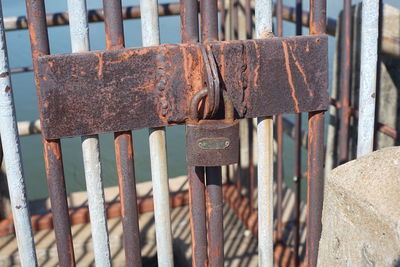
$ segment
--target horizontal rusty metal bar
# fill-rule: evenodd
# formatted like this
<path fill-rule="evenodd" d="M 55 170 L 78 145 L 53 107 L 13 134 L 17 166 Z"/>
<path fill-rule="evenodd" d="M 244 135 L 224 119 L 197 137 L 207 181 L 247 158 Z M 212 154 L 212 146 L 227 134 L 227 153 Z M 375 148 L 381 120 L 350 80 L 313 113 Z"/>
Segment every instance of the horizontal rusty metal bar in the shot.
<path fill-rule="evenodd" d="M 390 126 L 382 123 L 380 122 L 376 122 L 377 130 L 382 133 L 391 138 L 396 140 L 398 137 L 398 135 L 397 130 Z M 332 98 L 330 98 L 330 105 L 334 106 L 335 108 L 339 109 L 341 105 L 340 104 L 336 99 Z M 357 109 L 351 108 L 351 115 L 358 119 L 359 113 L 359 112 Z"/>
<path fill-rule="evenodd" d="M 154 127 L 168 126 L 185 123 L 189 116 L 189 102 L 192 96 L 204 87 L 204 82 L 200 79 L 203 68 L 202 47 L 198 44 L 179 44 L 140 48 L 132 48 L 110 51 L 99 51 L 75 54 L 53 55 L 39 57 L 40 101 L 41 122 L 44 136 L 51 139 Z M 205 44 L 206 48 L 212 50 L 219 70 L 221 81 L 233 101 L 238 118 L 249 118 L 289 113 L 295 113 L 326 110 L 329 104 L 327 90 L 327 36 L 318 36 L 280 37 L 255 40 L 212 42 Z"/>
<path fill-rule="evenodd" d="M 4 18 L 5 31 L 19 30 L 28 28 L 27 23 L 27 18 L 24 16 L 17 16 L 13 17 L 8 17 Z M 46 14 L 46 22 L 47 26 L 57 26 L 68 25 L 69 21 L 69 17 L 68 12 L 60 12 L 56 13 L 50 13 Z M 167 3 L 163 4 L 158 4 L 158 10 L 159 16 L 164 16 L 179 15 L 180 11 L 179 3 Z M 140 8 L 137 4 L 136 6 L 127 6 L 122 8 L 122 19 L 135 19 L 140 18 Z M 104 21 L 104 13 L 103 9 L 93 9 L 88 11 L 88 22 L 100 22 Z"/>
<path fill-rule="evenodd" d="M 14 17 L 8 17 L 4 18 L 4 22 L 5 30 L 8 31 L 27 29 L 27 18 L 24 16 L 16 16 Z M 50 13 L 46 14 L 46 22 L 48 27 L 68 25 L 69 21 L 68 12 L 61 12 L 57 13 Z M 382 37 L 382 43 L 381 52 L 386 55 L 398 58 L 400 55 L 400 51 L 393 48 L 398 41 L 394 39 L 386 37 Z M 158 8 L 159 16 L 170 16 L 179 15 L 180 11 L 179 3 L 167 3 L 163 4 L 159 4 Z M 140 6 L 127 6 L 122 8 L 122 15 L 123 19 L 136 19 L 140 18 Z M 88 11 L 88 22 L 94 23 L 95 22 L 100 22 L 104 21 L 103 9 L 93 9 Z M 296 22 L 296 14 L 295 7 L 283 6 L 282 12 L 283 20 L 291 22 Z M 337 20 L 333 18 L 327 18 L 327 34 L 331 36 L 335 36 Z M 305 28 L 309 26 L 309 18 L 310 20 L 309 12 L 303 11 L 301 19 L 302 24 Z M 31 71 L 31 67 L 24 67 L 22 68 L 18 68 L 13 72 L 18 73 L 27 71 Z M 219 9 L 222 14 L 221 7 Z M 254 10 L 253 6 L 251 10 Z M 11 70 L 12 74 L 13 70 Z"/>

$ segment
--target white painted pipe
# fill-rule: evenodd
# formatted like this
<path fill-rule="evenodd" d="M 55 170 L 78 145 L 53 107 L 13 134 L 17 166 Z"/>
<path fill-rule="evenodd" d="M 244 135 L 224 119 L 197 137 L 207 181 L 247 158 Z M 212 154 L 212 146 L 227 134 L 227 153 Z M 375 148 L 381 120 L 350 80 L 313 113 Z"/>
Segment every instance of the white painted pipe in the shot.
<path fill-rule="evenodd" d="M 21 266 L 37 266 L 37 262 L 34 241 L 32 232 L 26 192 L 26 188 L 23 171 L 20 146 L 17 128 L 17 124 L 10 75 L 4 28 L 2 6 L 0 0 L 0 133 L 3 150 L 9 190 L 12 211 L 16 234 Z"/>
<path fill-rule="evenodd" d="M 265 117 L 261 118 L 258 118 L 257 134 L 258 148 L 258 228 L 259 266 L 264 267 L 273 267 L 273 238 L 274 234 L 273 221 L 273 140 L 273 121 L 272 117 Z M 272 36 L 272 10 L 273 12 L 272 0 L 255 0 L 255 24 L 256 38 L 267 38 Z"/>
<path fill-rule="evenodd" d="M 19 136 L 27 136 L 36 134 L 40 134 L 41 132 L 40 120 L 36 120 L 32 121 L 21 121 L 17 122 L 17 124 Z"/>
<path fill-rule="evenodd" d="M 373 151 L 375 120 L 376 87 L 377 68 L 378 48 L 379 18 L 379 0 L 363 0 L 362 9 L 361 49 L 360 85 L 359 108 L 358 136 L 357 153 L 357 157 L 360 157 Z"/>
<path fill-rule="evenodd" d="M 154 208 L 156 235 L 157 251 L 158 265 L 164 267 L 169 267 L 174 265 L 173 260 L 172 237 L 169 201 L 169 186 L 168 181 L 167 158 L 165 132 L 165 128 L 157 128 L 155 129 L 149 129 L 150 158 L 151 164 L 151 169 L 153 188 Z M 152 46 L 159 45 L 160 41 L 158 11 L 158 0 L 140 0 L 141 23 L 142 35 L 142 42 L 143 46 Z"/>
<path fill-rule="evenodd" d="M 109 238 L 107 228 L 107 222 L 105 210 L 105 203 L 102 176 L 99 141 L 98 135 L 84 136 L 81 139 L 86 185 L 88 197 L 89 212 L 91 224 L 92 240 L 96 266 L 111 266 L 110 259 Z M 78 52 L 89 51 L 89 32 L 87 19 L 86 0 L 68 0 L 68 6 L 70 30 L 71 40 L 72 52 Z"/>

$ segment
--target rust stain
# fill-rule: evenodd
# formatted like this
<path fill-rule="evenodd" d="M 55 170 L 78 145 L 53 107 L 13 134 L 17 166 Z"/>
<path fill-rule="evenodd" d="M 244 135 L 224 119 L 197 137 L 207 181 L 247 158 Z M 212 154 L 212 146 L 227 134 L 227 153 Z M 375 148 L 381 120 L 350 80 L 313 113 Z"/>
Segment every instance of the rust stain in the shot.
<path fill-rule="evenodd" d="M 11 87 L 7 85 L 5 88 L 5 93 L 9 94 L 11 91 Z"/>
<path fill-rule="evenodd" d="M 123 175 L 121 167 L 121 142 L 122 134 L 118 133 L 116 133 L 114 139 L 114 143 L 116 159 L 117 173 L 119 187 L 121 206 L 121 214 L 123 218 L 124 216 L 124 205 L 123 201 L 124 199 L 123 180 Z"/>
<path fill-rule="evenodd" d="M 49 141 L 49 147 L 48 147 L 57 160 L 60 160 L 61 158 L 61 156 L 60 145 L 56 142 Z"/>
<path fill-rule="evenodd" d="M 291 93 L 295 106 L 295 110 L 298 114 L 299 110 L 299 103 L 297 98 L 292 76 L 292 72 L 291 72 L 289 59 L 288 48 L 286 42 L 282 41 L 282 45 L 284 54 L 285 62 L 285 66 L 287 71 L 288 79 L 289 84 L 291 88 Z"/>
<path fill-rule="evenodd" d="M 254 86 L 257 87 L 258 85 L 258 75 L 260 67 L 260 54 L 259 47 L 256 41 L 254 39 L 253 42 L 255 48 L 257 63 L 255 68 L 254 69 Z"/>
<path fill-rule="evenodd" d="M 101 77 L 103 74 L 103 53 L 98 53 L 100 54 L 95 54 L 98 58 L 98 79 L 101 79 Z"/>
<path fill-rule="evenodd" d="M 288 45 L 290 49 L 291 53 L 291 55 L 299 71 L 303 77 L 303 80 L 307 88 L 308 93 L 309 91 L 309 96 L 314 96 L 314 94 L 309 85 L 306 74 L 305 73 L 298 60 L 293 51 L 293 48 L 289 45 Z"/>

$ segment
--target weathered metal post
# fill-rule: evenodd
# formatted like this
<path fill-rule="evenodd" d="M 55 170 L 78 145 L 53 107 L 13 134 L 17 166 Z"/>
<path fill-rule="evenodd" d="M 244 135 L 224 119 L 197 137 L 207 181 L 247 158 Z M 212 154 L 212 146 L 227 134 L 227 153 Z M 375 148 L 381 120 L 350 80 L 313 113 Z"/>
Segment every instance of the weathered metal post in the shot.
<path fill-rule="evenodd" d="M 97 266 L 110 266 L 110 256 L 109 241 L 107 229 L 107 220 L 105 214 L 105 204 L 103 187 L 99 140 L 98 135 L 84 136 L 81 139 L 83 155 L 85 175 L 86 184 L 91 225 L 93 246 L 95 261 Z M 87 19 L 86 0 L 68 0 L 69 23 L 70 29 L 72 52 L 82 52 L 90 50 L 89 39 L 89 29 Z"/>
<path fill-rule="evenodd" d="M 207 231 L 208 243 L 208 258 L 210 266 L 224 266 L 224 251 L 223 210 L 222 185 L 221 166 L 215 167 L 206 167 L 206 206 L 208 233 Z M 218 40 L 218 9 L 216 0 L 201 0 L 200 3 L 201 25 L 201 41 L 205 43 Z M 209 95 L 209 102 L 213 101 L 213 97 Z"/>
<path fill-rule="evenodd" d="M 140 236 L 138 222 L 138 214 L 136 202 L 136 189 L 134 167 L 134 156 L 132 135 L 132 131 L 114 132 L 114 143 L 116 158 L 116 163 L 119 186 L 121 203 L 122 220 L 124 235 L 124 242 L 125 258 L 127 266 L 141 266 L 141 257 Z M 106 41 L 106 45 L 108 50 L 120 49 L 124 47 L 124 41 L 123 24 L 121 10 L 121 0 L 103 0 Z"/>
<path fill-rule="evenodd" d="M 249 191 L 249 207 L 251 212 L 253 212 L 254 202 L 254 190 L 255 184 L 254 161 L 254 129 L 253 118 L 246 120 L 247 125 L 248 137 L 248 169 L 249 169 L 248 173 L 250 182 Z M 246 35 L 246 39 L 253 39 L 253 22 L 251 6 L 251 0 L 245 0 L 245 19 Z"/>
<path fill-rule="evenodd" d="M 55 231 L 59 263 L 60 266 L 75 266 L 74 252 L 70 225 L 63 167 L 60 139 L 48 140 L 42 137 L 46 174 L 48 183 L 49 193 L 53 215 L 53 223 Z M 49 55 L 50 53 L 46 22 L 46 14 L 44 0 L 26 0 L 28 23 L 31 44 L 32 58 L 34 69 L 37 92 L 40 91 L 40 87 L 38 73 L 38 57 L 44 55 Z M 36 94 L 40 97 L 40 93 Z"/>
<path fill-rule="evenodd" d="M 4 28 L 2 5 L 0 0 L 0 122 L 0 134 L 2 142 L 3 154 L 5 162 L 10 199 L 17 240 L 18 248 L 21 266 L 37 266 L 37 262 L 34 241 L 31 226 L 30 216 L 28 207 L 29 207 L 27 198 L 25 180 L 23 170 L 20 146 L 18 134 L 16 117 L 13 96 L 10 73 L 8 62 L 8 56 Z"/>
<path fill-rule="evenodd" d="M 277 169 L 276 180 L 277 190 L 276 194 L 277 200 L 276 214 L 277 222 L 277 242 L 281 242 L 283 235 L 283 224 L 282 220 L 283 210 L 283 177 L 284 173 L 283 166 L 283 115 L 276 115 L 276 122 L 277 148 L 277 154 L 276 158 L 277 162 Z M 283 5 L 282 0 L 277 0 L 276 10 L 277 30 L 277 36 L 281 37 L 283 34 L 283 22 L 282 13 Z"/>
<path fill-rule="evenodd" d="M 322 224 L 321 223 L 323 196 L 323 182 L 324 146 L 324 111 L 318 111 L 316 112 L 310 112 L 308 122 L 309 127 L 308 136 L 308 177 L 307 206 L 307 231 L 306 250 L 307 266 L 312 267 L 317 265 L 319 242 L 321 235 Z M 325 34 L 326 28 L 326 0 L 310 0 L 310 34 L 315 35 Z"/>
<path fill-rule="evenodd" d="M 376 89 L 377 67 L 378 49 L 379 19 L 379 0 L 364 0 L 362 8 L 361 50 L 360 85 L 359 110 L 358 133 L 357 157 L 360 157 L 368 153 L 372 152 L 374 140 L 375 118 Z"/>
<path fill-rule="evenodd" d="M 192 256 L 192 264 L 194 267 L 199 266 L 204 266 L 208 265 L 207 248 L 206 210 L 205 203 L 205 186 L 204 167 L 198 166 L 188 166 L 189 199 L 190 220 L 191 226 Z M 195 43 L 199 41 L 198 7 L 198 3 L 197 0 L 180 0 L 181 9 L 180 7 L 181 13 L 180 12 L 181 20 L 181 34 L 183 43 Z"/>
<path fill-rule="evenodd" d="M 301 184 L 302 176 L 301 163 L 302 141 L 302 124 L 301 126 L 302 118 L 302 114 L 300 113 L 295 115 L 295 131 L 294 142 L 295 140 L 294 171 L 293 181 L 295 184 L 295 192 L 294 215 L 294 221 L 295 219 L 294 228 L 294 254 L 295 266 L 299 266 L 300 262 L 299 254 L 300 236 L 300 218 L 301 212 L 300 208 L 301 202 Z M 302 0 L 296 0 L 296 35 L 302 35 L 302 11 L 303 7 Z"/>
<path fill-rule="evenodd" d="M 341 42 L 341 56 L 340 79 L 340 94 L 339 92 L 340 100 L 340 124 L 339 128 L 340 132 L 339 137 L 339 143 L 338 164 L 344 163 L 348 161 L 349 147 L 349 129 L 351 112 L 350 101 L 351 72 L 351 27 L 352 23 L 351 0 L 343 0 L 343 11 L 342 20 L 343 34 Z"/>
<path fill-rule="evenodd" d="M 274 233 L 273 224 L 273 121 L 272 117 L 260 117 L 258 120 L 258 136 L 258 220 L 258 233 L 259 255 L 259 266 L 266 266 L 273 267 L 273 245 L 274 241 L 273 237 Z M 272 34 L 272 10 L 273 8 L 271 0 L 255 0 L 255 24 L 256 38 L 269 38 Z"/>
<path fill-rule="evenodd" d="M 151 163 L 151 169 L 153 186 L 154 208 L 156 229 L 157 251 L 158 262 L 160 266 L 173 266 L 172 234 L 170 217 L 169 196 L 166 143 L 165 134 L 165 128 L 154 128 L 149 130 L 150 157 Z M 153 46 L 160 45 L 158 11 L 158 0 L 140 0 L 141 19 L 142 29 L 142 40 L 143 46 Z M 164 111 L 168 108 L 166 99 L 161 99 L 162 105 Z M 162 84 L 160 84 L 160 92 L 164 89 Z"/>

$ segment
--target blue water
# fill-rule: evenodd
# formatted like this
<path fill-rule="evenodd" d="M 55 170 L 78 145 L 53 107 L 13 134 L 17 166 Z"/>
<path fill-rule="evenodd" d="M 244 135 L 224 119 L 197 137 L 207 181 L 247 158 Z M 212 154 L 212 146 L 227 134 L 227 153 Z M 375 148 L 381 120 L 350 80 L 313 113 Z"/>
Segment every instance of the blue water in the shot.
<path fill-rule="evenodd" d="M 47 185 L 45 177 L 41 139 L 39 135 L 21 138 L 21 144 L 23 156 L 23 161 L 29 200 L 47 197 Z M 62 149 L 66 183 L 68 192 L 83 191 L 85 187 L 80 138 L 62 139 Z M 12 74 L 12 81 L 18 120 L 34 120 L 38 118 L 35 90 L 32 73 Z M 169 176 L 173 177 L 186 174 L 184 147 L 184 126 L 175 126 L 167 128 L 167 144 Z M 31 66 L 31 59 L 29 37 L 27 29 L 22 31 L 7 32 L 6 36 L 10 63 L 11 68 Z M 148 130 L 133 131 L 134 141 L 136 178 L 138 182 L 150 180 L 150 172 L 148 142 Z M 117 185 L 113 139 L 113 134 L 104 134 L 100 136 L 101 148 L 101 156 L 105 186 L 112 186 Z M 71 51 L 68 26 L 49 27 L 49 37 L 51 53 L 67 53 Z M 161 43 L 180 43 L 180 21 L 178 16 L 160 18 Z M 141 38 L 140 19 L 124 21 L 124 27 L 126 46 L 131 47 L 141 46 Z M 90 36 L 91 50 L 98 50 L 105 49 L 104 23 L 91 23 L 90 28 Z M 4 17 L 26 15 L 25 1 L 21 0 L 2 0 Z M 46 0 L 46 13 L 67 11 L 67 0 Z M 333 18 L 337 17 L 342 7 L 342 1 L 328 0 L 328 16 Z M 291 167 L 293 152 L 285 153 L 285 175 L 288 179 L 292 174 Z M 102 0 L 87 0 L 88 9 L 102 8 Z M 294 35 L 294 25 L 285 21 L 284 26 L 284 35 Z M 284 151 L 293 151 L 293 142 L 286 138 L 284 145 Z M 329 58 L 332 63 L 334 39 L 330 38 L 329 47 L 330 51 Z M 123 6 L 139 5 L 139 1 L 133 1 L 123 0 Z M 393 0 L 384 2 L 399 7 L 400 5 L 398 1 Z M 284 1 L 285 5 L 294 6 L 295 0 Z M 308 11 L 308 1 L 304 1 L 304 8 Z M 160 4 L 172 1 L 160 0 Z M 302 32 L 307 33 L 308 29 L 304 28 Z"/>

